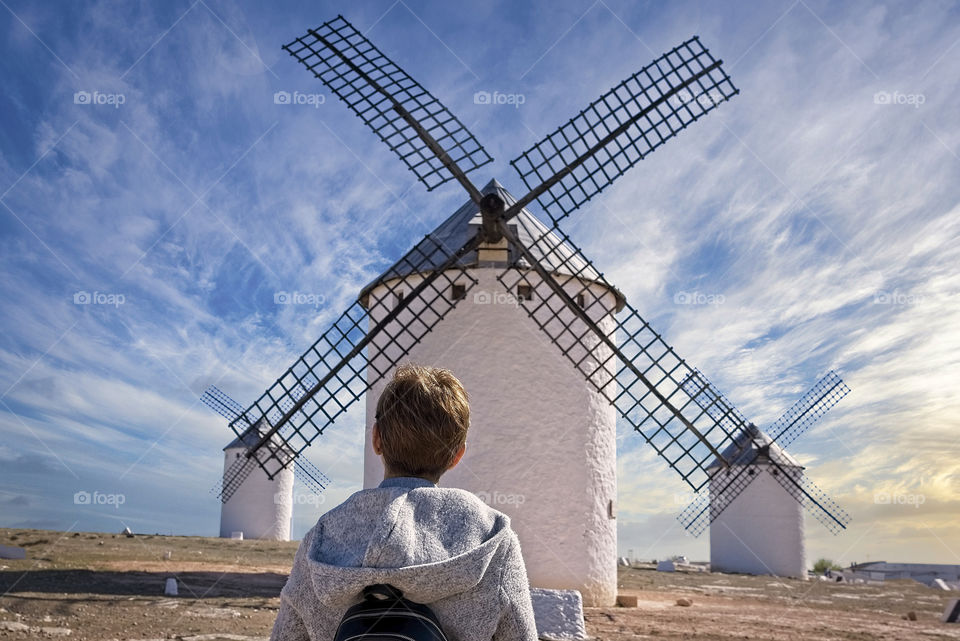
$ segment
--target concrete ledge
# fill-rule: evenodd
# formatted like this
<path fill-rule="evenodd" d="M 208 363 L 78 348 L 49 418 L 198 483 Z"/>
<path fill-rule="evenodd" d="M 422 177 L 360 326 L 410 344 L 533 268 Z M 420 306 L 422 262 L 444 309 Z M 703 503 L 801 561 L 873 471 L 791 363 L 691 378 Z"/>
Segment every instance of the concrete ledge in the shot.
<path fill-rule="evenodd" d="M 539 638 L 548 641 L 582 640 L 587 638 L 583 614 L 583 605 L 581 593 L 575 590 L 558 590 L 531 588 L 531 595 L 537 630 Z"/>

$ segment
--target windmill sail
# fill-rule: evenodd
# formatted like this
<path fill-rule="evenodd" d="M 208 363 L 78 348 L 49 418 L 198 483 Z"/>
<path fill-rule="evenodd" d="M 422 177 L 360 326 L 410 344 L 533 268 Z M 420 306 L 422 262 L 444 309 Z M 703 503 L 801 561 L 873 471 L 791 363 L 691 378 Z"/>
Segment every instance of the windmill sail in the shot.
<path fill-rule="evenodd" d="M 832 370 L 819 381 L 785 413 L 767 429 L 768 435 L 782 447 L 786 447 L 804 433 L 845 396 L 850 392 L 849 388 L 842 380 L 836 372 Z"/>
<path fill-rule="evenodd" d="M 233 421 L 243 413 L 243 407 L 233 399 L 214 385 L 210 385 L 201 396 L 201 401 L 216 412 L 229 421 Z"/>
<path fill-rule="evenodd" d="M 341 15 L 282 47 L 336 94 L 416 175 L 429 191 L 456 177 L 470 192 L 469 181 L 464 184 L 465 174 L 493 160 L 475 138 L 457 118 L 429 92 L 386 56 L 348 22 Z M 471 198 L 478 193 L 474 187 Z"/>
<path fill-rule="evenodd" d="M 529 267 L 511 266 L 497 277 L 509 292 L 528 281 L 533 272 L 550 287 L 550 294 L 523 305 L 527 314 L 562 353 L 617 410 L 695 492 L 709 481 L 707 468 L 746 426 L 737 414 L 729 414 L 720 419 L 700 407 L 684 384 L 695 372 L 632 306 L 621 300 L 623 318 L 609 314 L 601 292 L 615 290 L 583 255 L 573 242 L 554 225 L 537 236 L 530 247 L 526 247 L 504 226 L 504 233 L 521 254 L 529 255 L 532 248 L 541 259 L 528 259 Z M 552 273 L 558 271 L 571 274 L 561 284 Z M 613 365 L 615 380 L 610 377 L 608 365 Z M 572 252 L 560 251 L 561 246 L 572 248 Z M 591 287 L 591 283 L 601 283 L 602 289 Z"/>
<path fill-rule="evenodd" d="M 316 494 L 320 494 L 331 484 L 331 480 L 317 468 L 308 460 L 303 457 L 298 457 L 295 462 L 295 476 L 301 483 Z"/>
<path fill-rule="evenodd" d="M 704 115 L 739 93 L 721 65 L 700 42 L 698 37 L 693 37 L 658 58 L 598 98 L 573 118 L 510 162 L 531 193 L 520 200 L 519 208 L 525 206 L 535 198 L 556 223 L 606 188 L 642 159 Z"/>
<path fill-rule="evenodd" d="M 801 474 L 791 474 L 789 470 L 785 470 L 780 464 L 773 462 L 774 469 L 769 471 L 785 490 L 797 500 L 823 525 L 830 531 L 835 534 L 846 528 L 851 520 L 849 514 L 806 476 Z"/>

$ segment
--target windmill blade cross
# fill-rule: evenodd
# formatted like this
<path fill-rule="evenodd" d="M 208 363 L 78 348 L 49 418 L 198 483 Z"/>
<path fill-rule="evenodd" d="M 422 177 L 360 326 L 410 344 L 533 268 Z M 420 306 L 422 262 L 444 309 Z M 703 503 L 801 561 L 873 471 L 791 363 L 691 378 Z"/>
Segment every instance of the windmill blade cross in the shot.
<path fill-rule="evenodd" d="M 507 212 L 507 219 L 536 199 L 555 224 L 596 195 L 657 148 L 704 115 L 739 93 L 721 65 L 700 42 L 698 37 L 693 37 L 655 60 L 598 98 L 573 118 L 510 162 L 530 191 Z"/>
<path fill-rule="evenodd" d="M 725 476 L 714 476 L 716 488 L 700 491 L 694 499 L 676 518 L 696 537 L 733 502 L 757 476 L 754 464 L 765 445 L 758 437 L 743 440 L 742 447 L 729 458 L 729 462 L 737 464 L 737 470 L 724 472 Z M 775 432 L 777 436 L 767 436 L 781 448 L 791 443 L 818 420 L 847 394 L 850 390 L 835 371 L 831 371 L 819 381 L 769 428 L 767 432 Z M 777 466 L 777 473 L 770 472 L 775 476 L 782 473 L 783 477 L 777 479 L 786 490 L 812 512 L 818 520 L 834 533 L 849 523 L 849 515 L 834 501 L 804 476 L 795 477 L 771 457 L 764 460 Z M 700 382 L 701 373 L 696 372 L 684 381 L 684 386 L 699 406 L 714 415 L 733 412 L 740 415 L 730 402 L 707 382 Z M 746 461 L 738 460 L 745 454 L 751 458 Z M 834 509 L 839 516 L 835 516 L 827 508 Z"/>
<path fill-rule="evenodd" d="M 338 96 L 407 166 L 430 191 L 454 178 L 467 190 L 474 202 L 480 203 L 480 193 L 465 175 L 493 160 L 475 138 L 457 118 L 430 93 L 385 55 L 340 15 L 316 29 L 310 29 L 306 35 L 282 46 Z"/>

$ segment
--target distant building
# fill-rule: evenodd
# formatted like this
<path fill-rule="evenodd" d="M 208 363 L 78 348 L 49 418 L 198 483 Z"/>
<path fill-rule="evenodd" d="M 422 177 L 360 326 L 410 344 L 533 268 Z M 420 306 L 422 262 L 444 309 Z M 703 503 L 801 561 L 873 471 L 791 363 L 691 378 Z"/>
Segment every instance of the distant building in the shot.
<path fill-rule="evenodd" d="M 882 561 L 852 564 L 849 570 L 857 578 L 862 578 L 871 580 L 912 579 L 927 585 L 931 585 L 935 579 L 941 579 L 948 583 L 955 583 L 960 581 L 960 565 L 940 564 L 905 563 L 891 563 Z"/>

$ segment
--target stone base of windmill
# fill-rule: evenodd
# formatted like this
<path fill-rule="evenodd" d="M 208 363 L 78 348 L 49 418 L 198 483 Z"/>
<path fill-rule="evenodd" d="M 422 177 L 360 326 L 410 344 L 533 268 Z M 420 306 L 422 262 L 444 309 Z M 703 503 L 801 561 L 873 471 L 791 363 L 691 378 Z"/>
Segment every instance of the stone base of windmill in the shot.
<path fill-rule="evenodd" d="M 562 590 L 531 588 L 531 598 L 534 611 L 536 626 L 539 638 L 546 641 L 559 641 L 582 640 L 587 638 L 583 613 L 583 603 L 581 593 L 575 590 Z"/>

